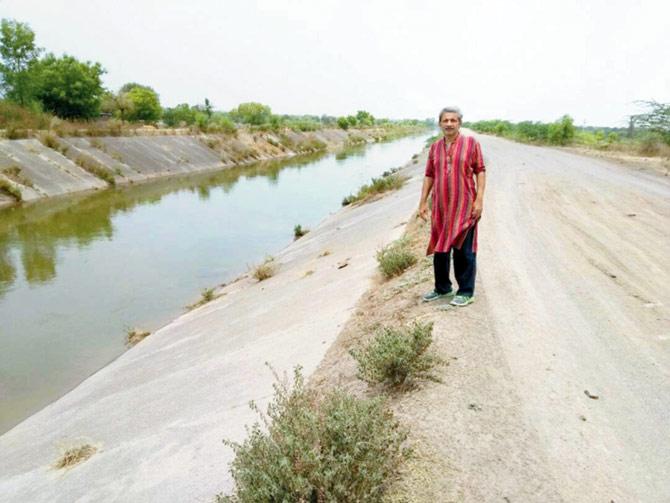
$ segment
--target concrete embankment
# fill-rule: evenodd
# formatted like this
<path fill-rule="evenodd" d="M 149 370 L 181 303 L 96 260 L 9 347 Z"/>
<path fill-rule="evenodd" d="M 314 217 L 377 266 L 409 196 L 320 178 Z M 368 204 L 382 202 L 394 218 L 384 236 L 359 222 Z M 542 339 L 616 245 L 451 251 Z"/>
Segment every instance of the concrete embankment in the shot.
<path fill-rule="evenodd" d="M 161 329 L 58 400 L 0 437 L 0 499 L 11 502 L 134 501 L 212 501 L 217 493 L 230 491 L 233 484 L 227 469 L 234 453 L 220 441 L 224 438 L 239 441 L 245 437 L 245 426 L 258 418 L 248 405 L 251 399 L 264 408 L 272 394 L 273 375 L 265 365 L 266 361 L 280 374 L 302 364 L 305 375 L 310 376 L 351 315 L 360 297 L 370 288 L 376 269 L 375 251 L 400 235 L 417 204 L 422 177 L 421 160 L 406 167 L 411 180 L 400 190 L 368 204 L 344 207 L 276 256 L 277 274 L 261 283 L 247 276 L 219 291 L 222 296 Z M 90 459 L 64 471 L 53 466 L 64 448 L 85 443 L 98 449 Z"/>
<path fill-rule="evenodd" d="M 371 128 L 358 130 L 327 129 L 311 132 L 296 132 L 289 130 L 278 133 L 240 130 L 234 135 L 179 135 L 175 134 L 85 138 L 77 137 L 62 138 L 46 133 L 35 138 L 19 140 L 0 140 L 0 184 L 21 195 L 22 201 L 31 201 L 83 191 L 104 189 L 111 185 L 135 183 L 166 176 L 221 169 L 244 163 L 284 157 L 327 149 L 335 149 L 350 144 L 378 141 L 387 135 L 384 129 Z M 0 190 L 0 207 L 14 204 L 17 199 L 6 190 Z"/>

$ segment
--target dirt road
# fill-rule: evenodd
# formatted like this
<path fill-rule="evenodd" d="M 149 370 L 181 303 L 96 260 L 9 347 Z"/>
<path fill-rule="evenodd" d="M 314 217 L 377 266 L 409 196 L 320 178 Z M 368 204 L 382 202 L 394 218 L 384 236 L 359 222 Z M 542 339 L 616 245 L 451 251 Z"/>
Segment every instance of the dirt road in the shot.
<path fill-rule="evenodd" d="M 482 143 L 492 165 L 485 218 L 482 223 L 481 280 L 491 314 L 492 328 L 497 334 L 522 404 L 521 409 L 527 421 L 534 425 L 546 455 L 547 464 L 565 501 L 670 501 L 668 462 L 670 455 L 670 181 L 666 178 L 649 176 L 605 162 L 551 150 L 519 145 L 488 137 Z"/>

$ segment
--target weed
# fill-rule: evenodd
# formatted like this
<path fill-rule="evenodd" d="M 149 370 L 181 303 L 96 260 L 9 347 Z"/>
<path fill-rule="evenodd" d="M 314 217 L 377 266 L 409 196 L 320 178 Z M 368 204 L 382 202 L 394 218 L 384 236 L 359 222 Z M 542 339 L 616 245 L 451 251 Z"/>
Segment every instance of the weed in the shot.
<path fill-rule="evenodd" d="M 332 253 L 328 250 L 324 250 L 323 252 L 318 255 L 319 258 L 327 256 L 331 254 Z"/>
<path fill-rule="evenodd" d="M 396 241 L 382 248 L 378 251 L 376 256 L 380 270 L 385 278 L 389 279 L 402 273 L 417 262 L 417 257 L 411 252 L 409 241 L 405 238 Z"/>
<path fill-rule="evenodd" d="M 382 327 L 371 342 L 365 347 L 351 350 L 350 353 L 358 363 L 358 377 L 370 384 L 380 383 L 393 387 L 400 387 L 406 384 L 408 380 L 423 379 L 438 380 L 431 372 L 434 367 L 445 362 L 438 356 L 427 352 L 432 340 L 432 323 L 422 324 L 418 322 L 412 325 L 400 328 Z"/>
<path fill-rule="evenodd" d="M 78 446 L 69 448 L 64 451 L 59 459 L 54 463 L 54 468 L 59 469 L 63 469 L 68 468 L 87 460 L 98 450 L 95 446 L 88 444 L 83 444 Z"/>
<path fill-rule="evenodd" d="M 76 164 L 86 171 L 108 183 L 111 186 L 115 186 L 116 182 L 112 171 L 107 168 L 90 156 L 85 154 L 79 154 L 75 160 Z"/>
<path fill-rule="evenodd" d="M 264 415 L 253 403 L 252 408 L 260 415 L 263 426 L 257 422 L 247 430 L 248 438 L 241 444 L 223 440 L 236 454 L 231 466 L 231 473 L 236 485 L 233 496 L 217 495 L 217 502 L 316 502 L 355 501 L 380 502 L 389 483 L 397 474 L 399 466 L 410 452 L 402 447 L 409 433 L 395 418 L 383 398 L 359 399 L 339 390 L 330 391 L 322 397 L 315 391 L 307 389 L 299 367 L 295 369 L 292 386 L 277 379 L 274 385 L 274 396 Z"/>
<path fill-rule="evenodd" d="M 89 143 L 92 147 L 102 151 L 103 152 L 107 152 L 107 150 L 106 146 L 102 141 L 97 138 L 89 138 Z"/>
<path fill-rule="evenodd" d="M 25 186 L 33 188 L 34 186 L 33 182 L 29 179 L 24 176 L 21 172 L 21 168 L 17 165 L 13 165 L 8 167 L 1 170 L 1 173 L 14 182 Z"/>
<path fill-rule="evenodd" d="M 273 276 L 276 271 L 273 257 L 269 257 L 264 260 L 264 262 L 254 267 L 252 272 L 252 276 L 260 282 Z"/>
<path fill-rule="evenodd" d="M 16 202 L 22 202 L 22 194 L 20 189 L 12 184 L 6 181 L 7 180 L 0 179 L 0 193 L 3 193 L 15 199 Z"/>
<path fill-rule="evenodd" d="M 294 226 L 294 240 L 296 240 L 302 237 L 308 233 L 309 229 L 304 228 L 299 224 L 298 224 Z"/>
<path fill-rule="evenodd" d="M 151 332 L 138 329 L 128 329 L 126 332 L 126 346 L 134 346 L 143 340 L 151 334 Z"/>
<path fill-rule="evenodd" d="M 60 143 L 56 135 L 47 132 L 39 135 L 38 140 L 46 147 L 51 149 L 58 150 L 60 146 Z"/>
<path fill-rule="evenodd" d="M 342 200 L 342 206 L 363 202 L 371 198 L 372 196 L 393 190 L 397 190 L 403 186 L 408 178 L 395 173 L 377 178 L 372 178 L 371 183 L 362 186 L 356 194 L 347 196 Z"/>

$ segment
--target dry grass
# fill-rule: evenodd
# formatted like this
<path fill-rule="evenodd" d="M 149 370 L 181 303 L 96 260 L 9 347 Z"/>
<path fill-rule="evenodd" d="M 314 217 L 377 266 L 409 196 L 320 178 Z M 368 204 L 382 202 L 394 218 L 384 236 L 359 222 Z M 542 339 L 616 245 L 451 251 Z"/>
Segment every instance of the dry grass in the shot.
<path fill-rule="evenodd" d="M 20 167 L 16 165 L 13 165 L 8 167 L 0 169 L 0 172 L 9 179 L 19 184 L 29 187 L 33 188 L 34 186 L 33 182 L 24 176 L 23 175 Z"/>
<path fill-rule="evenodd" d="M 66 469 L 74 466 L 87 460 L 97 452 L 98 448 L 90 444 L 84 444 L 66 449 L 54 464 L 54 469 Z"/>
<path fill-rule="evenodd" d="M 14 199 L 18 202 L 22 202 L 22 194 L 19 188 L 13 185 L 4 179 L 0 179 L 0 193 L 8 195 Z"/>
<path fill-rule="evenodd" d="M 273 276 L 276 272 L 276 265 L 272 257 L 267 257 L 264 262 L 254 267 L 252 271 L 252 276 L 260 282 L 269 278 Z"/>
<path fill-rule="evenodd" d="M 151 334 L 149 331 L 145 331 L 140 329 L 128 329 L 126 335 L 126 345 L 130 347 L 134 346 L 143 340 Z"/>
<path fill-rule="evenodd" d="M 201 291 L 201 298 L 195 303 L 187 306 L 187 310 L 192 310 L 208 303 L 222 296 L 224 294 L 216 294 L 216 288 L 206 288 Z"/>

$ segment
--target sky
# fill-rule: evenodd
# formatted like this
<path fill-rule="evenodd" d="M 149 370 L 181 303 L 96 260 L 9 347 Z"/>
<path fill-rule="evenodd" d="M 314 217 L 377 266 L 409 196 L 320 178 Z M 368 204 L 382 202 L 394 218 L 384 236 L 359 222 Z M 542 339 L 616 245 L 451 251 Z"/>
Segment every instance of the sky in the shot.
<path fill-rule="evenodd" d="M 577 125 L 626 126 L 628 115 L 641 111 L 638 100 L 670 101 L 670 5 L 664 0 L 560 0 L 486 0 L 369 0 L 102 0 L 0 0 L 0 17 L 28 23 L 36 34 L 37 44 L 58 55 L 66 53 L 80 59 L 100 62 L 105 69 L 104 85 L 114 91 L 128 81 L 151 86 L 159 93 L 163 106 L 203 103 L 206 96 L 218 110 L 230 110 L 242 102 L 255 101 L 270 105 L 274 113 L 347 115 L 363 109 L 380 118 L 434 118 L 444 105 L 460 106 L 466 120 L 494 119 L 552 121 L 568 113 Z"/>

